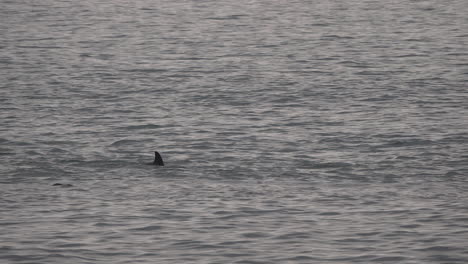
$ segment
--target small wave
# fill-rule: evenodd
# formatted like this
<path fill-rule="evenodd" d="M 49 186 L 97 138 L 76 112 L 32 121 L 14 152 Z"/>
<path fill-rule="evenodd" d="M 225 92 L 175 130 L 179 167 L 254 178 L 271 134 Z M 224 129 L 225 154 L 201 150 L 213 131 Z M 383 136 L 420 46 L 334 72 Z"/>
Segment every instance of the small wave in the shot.
<path fill-rule="evenodd" d="M 405 260 L 407 258 L 400 256 L 386 256 L 384 257 L 379 257 L 372 259 L 371 263 L 372 262 L 378 263 L 385 262 L 400 262 Z"/>
<path fill-rule="evenodd" d="M 344 168 L 351 167 L 352 165 L 352 164 L 344 162 L 325 162 L 323 163 L 317 163 L 312 166 L 315 168 L 321 169 L 328 168 Z"/>
<path fill-rule="evenodd" d="M 132 231 L 152 231 L 161 230 L 163 227 L 159 225 L 151 225 L 143 227 L 142 227 L 130 229 Z"/>
<path fill-rule="evenodd" d="M 129 126 L 119 127 L 119 129 L 127 130 L 131 130 L 148 129 L 154 129 L 161 128 L 161 126 L 159 125 L 152 124 L 148 124 L 146 125 L 133 125 Z"/>
<path fill-rule="evenodd" d="M 328 216 L 334 216 L 341 215 L 341 213 L 337 212 L 322 212 L 324 213 L 320 213 L 317 215 Z"/>
<path fill-rule="evenodd" d="M 358 71 L 360 72 L 356 72 L 356 75 L 358 75 L 373 76 L 378 75 L 385 75 L 389 73 L 385 71 Z"/>
<path fill-rule="evenodd" d="M 284 240 L 299 239 L 308 239 L 312 237 L 310 234 L 301 232 L 293 232 L 291 233 L 285 234 L 275 237 L 274 239 Z"/>
<path fill-rule="evenodd" d="M 109 146 L 117 146 L 132 145 L 136 143 L 137 142 L 139 141 L 135 140 L 123 139 L 124 140 L 119 140 L 114 142 Z"/>
<path fill-rule="evenodd" d="M 359 101 L 372 102 L 389 101 L 393 100 L 398 98 L 398 96 L 394 95 L 382 95 L 382 96 L 366 98 Z"/>
<path fill-rule="evenodd" d="M 415 146 L 422 145 L 432 145 L 434 142 L 430 140 L 418 139 L 409 139 L 405 140 L 393 140 L 376 147 L 388 148 L 403 147 Z"/>
<path fill-rule="evenodd" d="M 464 248 L 449 246 L 429 246 L 431 247 L 427 247 L 418 249 L 418 251 L 431 252 L 441 251 L 443 252 L 456 251 L 461 250 Z"/>
<path fill-rule="evenodd" d="M 61 49 L 64 47 L 54 46 L 33 46 L 17 45 L 19 46 L 15 46 L 19 48 L 32 49 Z"/>
<path fill-rule="evenodd" d="M 208 20 L 232 20 L 239 19 L 246 16 L 247 15 L 228 15 L 230 16 L 220 17 L 211 17 L 205 18 Z"/>
<path fill-rule="evenodd" d="M 265 238 L 270 236 L 269 234 L 262 232 L 249 232 L 242 234 L 242 237 L 249 238 Z"/>
<path fill-rule="evenodd" d="M 326 35 L 322 36 L 322 39 L 330 40 L 341 39 L 353 39 L 355 38 L 351 36 L 347 36 L 333 35 Z"/>
<path fill-rule="evenodd" d="M 75 143 L 73 141 L 55 140 L 42 140 L 44 141 L 39 141 L 40 143 L 48 145 L 67 145 L 71 143 Z"/>
<path fill-rule="evenodd" d="M 124 69 L 123 71 L 135 73 L 135 72 L 150 73 L 155 73 L 166 72 L 170 71 L 167 69 L 149 68 L 142 68 L 140 69 Z"/>

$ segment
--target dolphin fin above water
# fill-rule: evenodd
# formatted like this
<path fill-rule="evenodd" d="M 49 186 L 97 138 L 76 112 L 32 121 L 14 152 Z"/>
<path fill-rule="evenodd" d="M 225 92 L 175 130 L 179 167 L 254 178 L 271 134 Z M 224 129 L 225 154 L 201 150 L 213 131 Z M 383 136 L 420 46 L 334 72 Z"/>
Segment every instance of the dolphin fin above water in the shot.
<path fill-rule="evenodd" d="M 156 151 L 155 152 L 155 158 L 153 164 L 159 166 L 164 166 L 164 163 L 162 158 L 160 154 Z"/>

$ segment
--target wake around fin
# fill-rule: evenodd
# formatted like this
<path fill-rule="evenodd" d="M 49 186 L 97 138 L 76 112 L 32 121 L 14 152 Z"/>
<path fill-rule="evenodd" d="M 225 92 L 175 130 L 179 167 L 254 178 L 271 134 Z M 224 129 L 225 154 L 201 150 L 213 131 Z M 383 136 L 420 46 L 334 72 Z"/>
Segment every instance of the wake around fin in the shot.
<path fill-rule="evenodd" d="M 164 166 L 164 163 L 162 158 L 160 154 L 156 151 L 155 152 L 155 158 L 153 164 L 159 166 Z"/>

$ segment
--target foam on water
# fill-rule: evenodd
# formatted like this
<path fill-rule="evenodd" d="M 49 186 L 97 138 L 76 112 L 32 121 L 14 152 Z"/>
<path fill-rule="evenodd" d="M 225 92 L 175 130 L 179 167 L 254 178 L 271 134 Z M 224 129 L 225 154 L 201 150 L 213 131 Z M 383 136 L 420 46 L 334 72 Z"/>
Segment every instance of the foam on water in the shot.
<path fill-rule="evenodd" d="M 467 263 L 468 144 L 467 93 L 468 30 L 467 1 L 314 1 L 178 1 L 44 1 L 35 4 L 3 0 L 0 19 L 0 260 L 9 263 L 403 263 Z M 148 166 L 156 150 L 162 154 L 166 167 Z"/>

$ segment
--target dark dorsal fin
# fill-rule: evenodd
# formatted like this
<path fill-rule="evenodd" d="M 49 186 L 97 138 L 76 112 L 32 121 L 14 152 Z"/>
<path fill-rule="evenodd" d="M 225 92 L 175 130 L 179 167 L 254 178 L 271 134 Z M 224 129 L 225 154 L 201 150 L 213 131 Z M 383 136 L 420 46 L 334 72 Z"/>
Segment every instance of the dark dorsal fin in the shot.
<path fill-rule="evenodd" d="M 156 165 L 160 166 L 164 166 L 164 163 L 162 158 L 160 154 L 156 151 L 155 152 L 155 158 L 153 164 Z"/>

